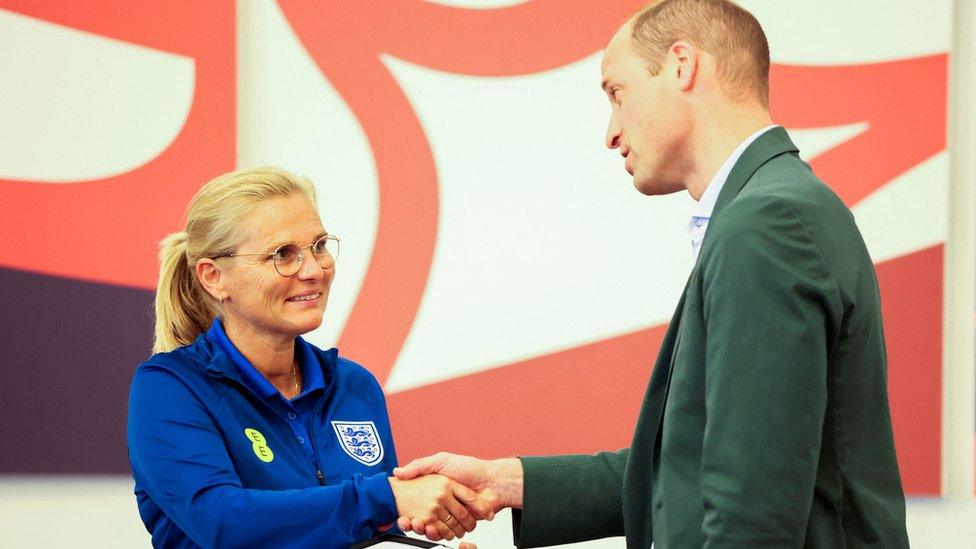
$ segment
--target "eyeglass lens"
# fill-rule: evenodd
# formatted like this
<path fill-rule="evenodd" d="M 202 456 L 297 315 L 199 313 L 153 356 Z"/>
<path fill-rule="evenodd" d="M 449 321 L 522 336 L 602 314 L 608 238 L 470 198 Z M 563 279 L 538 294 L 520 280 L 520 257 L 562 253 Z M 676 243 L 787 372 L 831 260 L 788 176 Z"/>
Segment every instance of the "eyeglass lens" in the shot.
<path fill-rule="evenodd" d="M 275 267 L 279 274 L 283 276 L 292 276 L 300 269 L 306 253 L 303 253 L 303 248 L 295 244 L 288 244 L 279 248 L 273 255 Z M 339 250 L 339 241 L 334 237 L 324 236 L 313 244 L 307 247 L 317 263 L 321 268 L 326 269 L 333 267 L 338 256 Z"/>

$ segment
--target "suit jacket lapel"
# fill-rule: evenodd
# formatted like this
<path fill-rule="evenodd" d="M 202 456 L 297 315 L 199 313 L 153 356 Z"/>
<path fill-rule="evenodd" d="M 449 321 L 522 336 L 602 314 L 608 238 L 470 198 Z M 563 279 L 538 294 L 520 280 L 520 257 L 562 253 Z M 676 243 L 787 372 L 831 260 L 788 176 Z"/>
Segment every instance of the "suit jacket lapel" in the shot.
<path fill-rule="evenodd" d="M 655 450 L 673 358 L 687 291 L 691 278 L 689 277 L 660 347 L 646 392 L 637 424 L 625 473 L 623 496 L 625 530 L 629 547 L 650 547 L 653 536 L 652 506 L 653 502 L 653 484 L 651 480 L 657 467 Z"/>

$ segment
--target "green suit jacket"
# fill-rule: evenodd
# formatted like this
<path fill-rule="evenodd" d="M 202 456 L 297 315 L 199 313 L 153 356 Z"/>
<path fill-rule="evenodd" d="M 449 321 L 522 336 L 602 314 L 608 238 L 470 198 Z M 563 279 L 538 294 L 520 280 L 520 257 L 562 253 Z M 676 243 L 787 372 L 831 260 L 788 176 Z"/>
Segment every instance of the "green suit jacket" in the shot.
<path fill-rule="evenodd" d="M 628 548 L 655 548 L 745 547 L 890 548 L 907 547 L 904 498 L 896 461 L 886 388 L 886 362 L 878 287 L 872 262 L 850 212 L 838 197 L 813 174 L 782 127 L 764 133 L 748 147 L 733 168 L 717 200 L 697 262 L 662 343 L 629 450 L 594 455 L 524 458 L 524 510 L 515 514 L 515 540 L 520 547 L 543 546 L 625 534 Z"/>

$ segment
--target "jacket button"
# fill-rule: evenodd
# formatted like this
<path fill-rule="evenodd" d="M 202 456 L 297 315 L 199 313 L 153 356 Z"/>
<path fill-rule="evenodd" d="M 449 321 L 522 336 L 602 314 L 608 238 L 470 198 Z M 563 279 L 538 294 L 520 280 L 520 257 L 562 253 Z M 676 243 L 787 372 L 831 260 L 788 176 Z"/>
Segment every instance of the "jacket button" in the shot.
<path fill-rule="evenodd" d="M 304 444 L 305 442 L 305 438 L 302 436 L 298 436 L 298 441 L 300 444 Z"/>
<path fill-rule="evenodd" d="M 291 420 L 295 420 L 297 416 L 294 412 L 289 412 L 288 414 L 288 418 Z"/>

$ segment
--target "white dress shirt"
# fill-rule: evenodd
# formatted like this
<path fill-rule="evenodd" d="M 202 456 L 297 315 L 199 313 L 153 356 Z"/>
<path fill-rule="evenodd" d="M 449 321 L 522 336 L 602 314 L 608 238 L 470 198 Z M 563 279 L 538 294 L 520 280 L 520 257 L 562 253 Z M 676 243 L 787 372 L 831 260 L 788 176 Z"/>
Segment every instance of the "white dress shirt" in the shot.
<path fill-rule="evenodd" d="M 703 241 L 710 218 L 718 197 L 732 169 L 747 147 L 761 135 L 777 125 L 771 125 L 757 131 L 745 139 L 727 158 L 706 188 L 693 213 L 688 229 L 691 239 L 694 261 L 697 262 L 698 255 Z"/>

